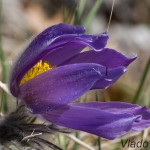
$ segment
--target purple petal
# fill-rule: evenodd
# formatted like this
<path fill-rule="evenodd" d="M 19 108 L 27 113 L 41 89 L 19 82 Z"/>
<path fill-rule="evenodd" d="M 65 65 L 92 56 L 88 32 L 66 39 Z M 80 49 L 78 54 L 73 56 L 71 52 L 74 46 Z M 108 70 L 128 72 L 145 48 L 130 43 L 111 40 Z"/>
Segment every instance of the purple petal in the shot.
<path fill-rule="evenodd" d="M 96 36 L 90 35 L 83 35 L 79 37 L 77 37 L 73 40 L 67 43 L 67 44 L 57 48 L 49 53 L 46 57 L 43 58 L 43 60 L 48 61 L 50 64 L 59 66 L 60 65 L 61 65 L 70 58 L 72 59 L 74 55 L 75 56 L 82 50 L 86 47 L 88 46 L 95 49 L 101 49 L 106 45 L 108 38 L 108 34 L 104 33 Z M 84 63 L 84 61 L 81 62 Z"/>
<path fill-rule="evenodd" d="M 110 109 L 112 108 L 108 106 L 108 109 L 104 110 L 99 108 L 98 106 L 102 107 L 103 103 L 99 103 L 95 102 L 96 103 L 91 103 L 87 107 L 86 103 L 73 104 L 58 108 L 54 110 L 50 110 L 45 113 L 41 114 L 45 119 L 58 125 L 64 126 L 70 128 L 87 132 L 97 135 L 101 137 L 109 139 L 113 139 L 126 133 L 132 129 L 133 123 L 138 121 L 141 116 L 137 115 L 135 116 L 131 114 L 126 113 L 122 113 L 122 110 L 120 106 L 119 111 L 114 112 Z M 103 105 L 107 105 L 107 102 L 106 104 Z"/>
<path fill-rule="evenodd" d="M 77 55 L 63 63 L 63 65 L 69 64 L 80 63 L 84 62 L 85 63 L 95 63 L 105 66 L 109 68 L 120 67 L 118 66 L 123 66 L 127 67 L 131 62 L 135 60 L 136 56 L 135 56 L 131 58 L 128 57 L 112 49 L 106 48 L 105 47 L 102 51 L 98 51 L 92 50 L 81 53 Z"/>
<path fill-rule="evenodd" d="M 119 67 L 115 68 L 109 68 L 111 69 L 108 68 L 106 72 L 106 77 L 97 81 L 93 86 L 91 89 L 102 89 L 106 88 L 110 86 L 120 78 L 122 74 L 123 75 L 126 71 L 126 68 L 122 67 Z"/>
<path fill-rule="evenodd" d="M 131 104 L 123 102 L 99 102 L 99 104 L 93 102 L 90 102 L 86 103 L 79 103 L 75 105 L 80 106 L 84 105 L 82 106 L 89 108 L 94 108 L 102 110 L 107 112 L 111 112 L 115 114 L 130 114 L 136 116 L 141 116 L 137 121 L 133 123 L 132 130 L 133 131 L 139 131 L 150 126 L 150 110 L 146 107 L 140 106 L 135 104 Z"/>
<path fill-rule="evenodd" d="M 82 63 L 84 64 L 75 64 L 63 66 L 53 69 L 42 74 L 27 82 L 22 86 L 20 88 L 20 99 L 24 100 L 26 102 L 27 106 L 31 108 L 34 112 L 37 112 L 45 110 L 47 106 L 48 108 L 46 109 L 52 109 L 61 105 L 63 105 L 72 101 L 78 98 L 86 92 L 91 89 L 91 88 L 95 83 L 98 80 L 105 77 L 105 67 L 95 64 L 89 63 L 91 64 L 85 63 L 87 64 Z"/>
<path fill-rule="evenodd" d="M 88 35 L 84 34 L 85 29 L 81 26 L 76 26 L 61 24 L 50 27 L 41 33 L 36 37 L 34 39 L 25 50 L 16 63 L 13 69 L 11 77 L 10 85 L 10 89 L 13 95 L 17 97 L 19 89 L 18 84 L 27 71 L 37 63 L 38 61 L 46 56 L 50 56 L 52 51 L 53 55 L 61 47 L 62 47 L 68 43 L 68 42 L 73 41 L 80 45 L 86 46 L 90 46 L 94 49 L 95 47 L 95 49 L 100 48 L 98 49 L 104 48 L 102 47 L 106 45 L 108 39 L 108 35 L 109 34 L 105 33 L 98 35 L 92 36 L 94 35 Z M 71 50 L 71 45 L 70 47 L 70 52 Z M 73 54 L 70 55 L 73 56 Z"/>
<path fill-rule="evenodd" d="M 146 107 L 138 106 L 137 104 L 133 104 L 122 102 L 97 102 L 99 103 L 95 102 L 88 102 L 84 103 L 80 103 L 74 104 L 80 106 L 84 105 L 84 107 L 88 107 L 95 108 L 105 111 L 109 111 L 115 114 L 122 113 L 126 113 L 134 115 L 137 115 L 137 111 L 138 113 L 140 109 L 141 110 Z M 141 112 L 138 114 L 139 115 Z"/>
<path fill-rule="evenodd" d="M 72 41 L 70 42 L 69 42 L 65 45 L 57 48 L 51 52 L 45 57 L 44 56 L 43 61 L 49 62 L 51 65 L 55 66 L 59 66 L 65 61 L 79 53 L 80 51 L 84 49 L 87 45 L 84 44 L 79 42 Z"/>
<path fill-rule="evenodd" d="M 132 130 L 135 131 L 140 131 L 144 129 L 145 128 L 149 127 L 150 125 L 150 110 L 145 107 L 140 107 L 142 108 L 138 110 L 137 109 L 136 114 L 141 114 L 142 116 L 142 121 L 138 122 L 135 122 L 133 127 Z"/>
<path fill-rule="evenodd" d="M 109 36 L 105 31 L 104 33 L 96 35 L 90 35 L 84 34 L 76 38 L 77 39 L 80 41 L 80 40 L 87 43 L 88 45 L 89 46 L 93 48 L 94 50 L 98 50 L 99 51 L 106 46 L 107 42 L 109 38 Z"/>

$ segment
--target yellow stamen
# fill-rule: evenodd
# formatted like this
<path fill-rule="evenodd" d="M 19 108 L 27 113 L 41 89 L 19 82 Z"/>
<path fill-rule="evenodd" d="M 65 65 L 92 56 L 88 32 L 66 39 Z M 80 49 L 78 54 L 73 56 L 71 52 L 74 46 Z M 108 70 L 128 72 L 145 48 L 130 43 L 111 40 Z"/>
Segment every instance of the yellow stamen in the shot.
<path fill-rule="evenodd" d="M 40 60 L 37 64 L 32 67 L 24 76 L 20 82 L 20 86 L 27 82 L 28 81 L 41 74 L 45 72 L 54 68 L 56 67 L 54 66 L 52 66 L 46 62 L 42 62 L 42 60 Z"/>

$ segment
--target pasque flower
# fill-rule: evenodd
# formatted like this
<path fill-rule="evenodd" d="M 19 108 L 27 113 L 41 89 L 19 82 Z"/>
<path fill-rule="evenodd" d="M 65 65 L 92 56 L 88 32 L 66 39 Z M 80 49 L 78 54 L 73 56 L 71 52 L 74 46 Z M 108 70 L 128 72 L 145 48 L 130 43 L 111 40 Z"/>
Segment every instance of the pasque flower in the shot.
<path fill-rule="evenodd" d="M 26 103 L 27 106 L 35 113 L 40 115 L 47 120 L 56 124 L 70 128 L 84 131 L 109 139 L 113 139 L 124 134 L 129 131 L 134 130 L 141 130 L 149 125 L 150 112 L 147 108 L 132 104 L 117 102 L 107 102 L 109 103 L 99 102 L 73 103 L 72 102 L 88 91 L 94 89 L 104 89 L 112 85 L 121 75 L 125 73 L 127 67 L 131 62 L 135 60 L 135 57 L 130 58 L 110 48 L 105 48 L 108 39 L 108 35 L 106 32 L 96 35 L 85 34 L 85 28 L 82 26 L 76 26 L 64 24 L 59 24 L 48 28 L 44 31 L 35 37 L 31 43 L 27 47 L 15 64 L 11 75 L 10 88 L 12 94 Z M 85 51 L 85 47 L 90 47 L 91 50 Z"/>

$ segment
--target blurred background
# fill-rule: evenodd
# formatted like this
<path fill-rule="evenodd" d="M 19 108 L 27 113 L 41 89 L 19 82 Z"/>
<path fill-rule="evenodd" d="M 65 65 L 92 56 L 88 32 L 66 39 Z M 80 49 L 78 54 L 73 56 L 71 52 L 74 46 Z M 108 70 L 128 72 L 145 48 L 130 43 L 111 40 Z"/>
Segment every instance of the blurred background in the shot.
<path fill-rule="evenodd" d="M 86 26 L 87 30 L 87 33 L 96 34 L 106 31 L 108 24 L 112 6 L 112 0 L 61 0 L 1 0 L 1 19 L 0 23 L 1 31 L 1 47 L 3 51 L 1 55 L 0 80 L 5 83 L 9 83 L 9 75 L 12 65 L 18 56 L 33 37 L 49 26 L 62 22 L 70 24 L 80 24 Z M 110 39 L 106 47 L 110 47 L 122 52 L 127 55 L 132 56 L 137 54 L 137 58 L 135 62 L 130 65 L 126 74 L 116 83 L 108 89 L 100 91 L 92 91 L 80 98 L 80 101 L 98 100 L 101 101 L 123 101 L 143 105 L 150 106 L 150 0 L 116 0 L 114 7 L 113 14 L 109 30 Z M 82 132 L 76 132 L 75 136 L 95 149 L 98 150 L 102 149 L 107 150 L 121 150 L 123 149 L 120 144 L 120 139 L 118 139 L 111 141 L 99 138 L 93 135 Z M 68 140 L 64 135 L 58 135 L 58 141 L 56 137 L 56 143 L 66 150 L 86 150 L 87 148 L 71 140 Z M 127 135 L 130 138 L 136 140 L 144 138 L 150 141 L 149 130 L 148 129 L 143 132 L 137 133 L 131 133 Z M 0 88 L 2 98 L 7 97 L 8 111 L 14 110 L 16 102 L 12 100 L 13 98 L 7 95 L 4 96 L 3 92 Z M 65 142 L 68 142 L 67 147 Z"/>

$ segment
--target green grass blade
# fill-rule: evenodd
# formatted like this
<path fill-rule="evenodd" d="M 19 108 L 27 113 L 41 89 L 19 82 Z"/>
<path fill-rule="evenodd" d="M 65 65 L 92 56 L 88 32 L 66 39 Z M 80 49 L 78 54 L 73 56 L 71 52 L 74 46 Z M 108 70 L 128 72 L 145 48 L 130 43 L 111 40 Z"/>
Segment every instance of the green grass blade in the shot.
<path fill-rule="evenodd" d="M 144 86 L 145 82 L 150 70 L 150 57 L 149 60 L 148 60 L 145 68 L 143 74 L 138 88 L 133 100 L 133 103 L 137 103 L 142 92 L 142 90 Z"/>
<path fill-rule="evenodd" d="M 66 137 L 61 134 L 59 134 L 58 137 L 58 142 L 60 147 L 64 149 L 65 149 L 67 141 Z"/>
<path fill-rule="evenodd" d="M 7 81 L 7 67 L 4 54 L 2 47 L 2 23 L 1 25 L 2 21 L 2 0 L 0 0 L 0 59 L 2 71 L 2 82 L 6 83 Z M 1 99 L 0 112 L 7 112 L 7 108 L 8 110 L 7 105 L 7 93 L 6 95 L 5 91 L 2 91 Z"/>
<path fill-rule="evenodd" d="M 93 7 L 87 16 L 84 22 L 83 23 L 84 26 L 88 28 L 89 26 L 92 21 L 92 20 L 100 7 L 103 1 L 104 0 L 96 0 L 96 1 Z"/>
<path fill-rule="evenodd" d="M 64 24 L 65 23 L 69 23 L 69 25 L 72 19 L 73 18 L 74 18 L 77 8 L 77 4 L 75 2 L 73 3 L 69 2 L 71 1 L 66 1 L 66 3 L 65 1 L 61 7 L 61 11 L 63 19 Z M 66 7 L 67 3 L 68 3 L 69 10 L 67 7 Z"/>
<path fill-rule="evenodd" d="M 80 144 L 76 143 L 75 142 L 73 150 L 79 150 L 79 145 Z M 78 138 L 79 138 L 79 133 L 77 131 L 75 136 Z"/>
<path fill-rule="evenodd" d="M 99 136 L 97 140 L 98 150 L 102 150 L 101 145 L 101 138 Z M 96 93 L 96 100 L 97 102 L 100 101 L 100 91 L 97 90 Z"/>
<path fill-rule="evenodd" d="M 72 20 L 73 20 L 72 23 L 74 25 L 81 25 L 81 22 L 79 16 L 77 8 L 75 12 Z"/>
<path fill-rule="evenodd" d="M 87 0 L 81 0 L 79 4 L 78 11 L 78 16 L 81 17 L 83 13 L 85 6 L 87 2 Z"/>
<path fill-rule="evenodd" d="M 98 150 L 102 150 L 101 147 L 101 139 L 102 138 L 98 137 L 97 142 L 98 146 Z"/>

